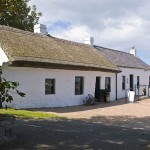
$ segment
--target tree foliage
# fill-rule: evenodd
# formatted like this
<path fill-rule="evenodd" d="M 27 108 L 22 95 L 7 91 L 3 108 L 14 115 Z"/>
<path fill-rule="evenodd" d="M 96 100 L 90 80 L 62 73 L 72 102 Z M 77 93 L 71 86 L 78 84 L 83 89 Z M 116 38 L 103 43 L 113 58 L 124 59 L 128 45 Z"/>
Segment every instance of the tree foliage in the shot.
<path fill-rule="evenodd" d="M 0 0 L 0 24 L 3 25 L 9 26 L 21 29 L 22 30 L 33 31 L 34 25 L 38 23 L 39 19 L 42 15 L 41 11 L 40 13 L 37 13 L 36 11 L 36 7 L 34 4 L 32 7 L 28 5 L 29 0 Z"/>
<path fill-rule="evenodd" d="M 2 103 L 5 102 L 9 102 L 13 101 L 13 96 L 10 94 L 14 93 L 17 94 L 22 97 L 26 96 L 25 95 L 24 93 L 19 91 L 17 88 L 19 85 L 19 83 L 17 82 L 8 81 L 4 78 L 1 77 L 2 73 L 2 68 L 0 68 L 0 108 L 2 108 Z"/>

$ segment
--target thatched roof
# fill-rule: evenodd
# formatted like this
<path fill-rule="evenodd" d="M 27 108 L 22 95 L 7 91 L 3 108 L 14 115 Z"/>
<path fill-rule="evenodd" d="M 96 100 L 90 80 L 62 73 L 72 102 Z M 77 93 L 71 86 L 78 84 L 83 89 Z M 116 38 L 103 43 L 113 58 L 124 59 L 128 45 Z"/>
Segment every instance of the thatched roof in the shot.
<path fill-rule="evenodd" d="M 115 64 L 119 67 L 135 68 L 140 69 L 150 70 L 150 66 L 140 59 L 141 58 L 136 57 L 133 55 L 132 54 L 120 51 L 106 48 L 100 46 L 96 46 L 95 44 L 95 48 L 99 50 L 99 52 L 109 59 L 111 62 Z"/>
<path fill-rule="evenodd" d="M 96 49 L 91 47 L 91 46 L 85 44 L 81 44 L 65 40 L 60 39 L 50 36 L 42 35 L 37 33 L 33 33 L 5 26 L 0 26 L 0 45 L 8 57 L 10 62 L 11 62 L 11 65 L 16 66 L 20 66 L 41 67 L 59 68 L 64 69 L 75 69 L 94 70 L 98 70 L 114 72 L 119 72 L 120 70 L 110 61 L 105 57 L 99 53 Z"/>

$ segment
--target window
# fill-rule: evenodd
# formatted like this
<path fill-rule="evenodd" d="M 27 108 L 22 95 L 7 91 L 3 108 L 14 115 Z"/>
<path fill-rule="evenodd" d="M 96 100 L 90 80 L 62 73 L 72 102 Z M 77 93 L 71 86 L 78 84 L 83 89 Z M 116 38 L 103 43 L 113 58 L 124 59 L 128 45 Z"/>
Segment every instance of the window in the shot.
<path fill-rule="evenodd" d="M 109 77 L 105 77 L 105 89 L 109 91 L 111 91 L 111 78 Z"/>
<path fill-rule="evenodd" d="M 139 88 L 140 84 L 140 78 L 141 77 L 137 76 L 137 88 Z"/>
<path fill-rule="evenodd" d="M 149 89 L 150 87 L 150 75 L 149 77 Z"/>
<path fill-rule="evenodd" d="M 55 94 L 55 79 L 45 79 L 45 93 L 46 95 L 51 94 Z"/>
<path fill-rule="evenodd" d="M 132 74 L 130 74 L 129 78 L 129 82 L 130 86 L 128 87 L 130 87 L 130 91 L 134 91 L 134 75 Z"/>
<path fill-rule="evenodd" d="M 126 78 L 125 76 L 122 76 L 122 90 L 125 90 L 126 86 L 126 83 L 125 85 L 126 82 L 125 83 Z"/>
<path fill-rule="evenodd" d="M 83 77 L 78 77 L 80 76 L 76 77 L 75 78 L 75 95 L 82 95 L 83 93 L 83 83 L 84 85 L 83 81 Z"/>

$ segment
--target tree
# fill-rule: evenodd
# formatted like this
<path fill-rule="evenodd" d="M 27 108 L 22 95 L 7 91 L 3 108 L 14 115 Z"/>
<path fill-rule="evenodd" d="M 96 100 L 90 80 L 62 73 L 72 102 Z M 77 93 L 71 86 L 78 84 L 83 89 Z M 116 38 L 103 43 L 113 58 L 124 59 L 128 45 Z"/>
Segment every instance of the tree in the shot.
<path fill-rule="evenodd" d="M 12 91 L 14 94 L 14 92 L 22 97 L 26 96 L 25 95 L 24 93 L 19 91 L 17 88 L 19 85 L 19 83 L 17 82 L 8 81 L 4 78 L 2 78 L 2 69 L 0 66 L 0 108 L 2 108 L 2 103 L 5 102 L 9 102 L 13 101 L 13 96 L 11 95 Z"/>
<path fill-rule="evenodd" d="M 28 4 L 29 0 L 0 0 L 0 24 L 3 25 L 9 26 L 21 29 L 21 30 L 25 30 L 30 31 L 32 32 L 34 28 L 34 25 L 38 23 L 39 19 L 42 15 L 42 13 L 41 12 L 37 13 L 36 11 L 36 7 L 34 4 L 32 7 L 28 6 Z"/>

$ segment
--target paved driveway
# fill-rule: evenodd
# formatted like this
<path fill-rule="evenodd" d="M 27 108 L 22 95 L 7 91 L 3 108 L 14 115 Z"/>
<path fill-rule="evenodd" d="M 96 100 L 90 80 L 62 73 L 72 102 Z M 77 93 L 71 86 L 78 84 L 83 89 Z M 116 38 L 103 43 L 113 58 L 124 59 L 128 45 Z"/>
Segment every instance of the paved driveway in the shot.
<path fill-rule="evenodd" d="M 95 106 L 84 106 L 72 107 L 49 109 L 37 109 L 40 111 L 44 111 L 48 113 L 52 112 L 68 118 L 63 120 L 18 120 L 17 123 L 18 125 L 16 129 L 17 137 L 17 141 L 6 146 L 1 147 L 0 149 L 15 149 L 19 150 L 38 149 L 54 150 L 58 149 L 63 150 L 110 150 L 146 150 L 150 149 L 150 98 L 133 104 L 124 104 L 124 101 L 118 101 L 112 102 L 108 104 L 99 104 Z"/>

